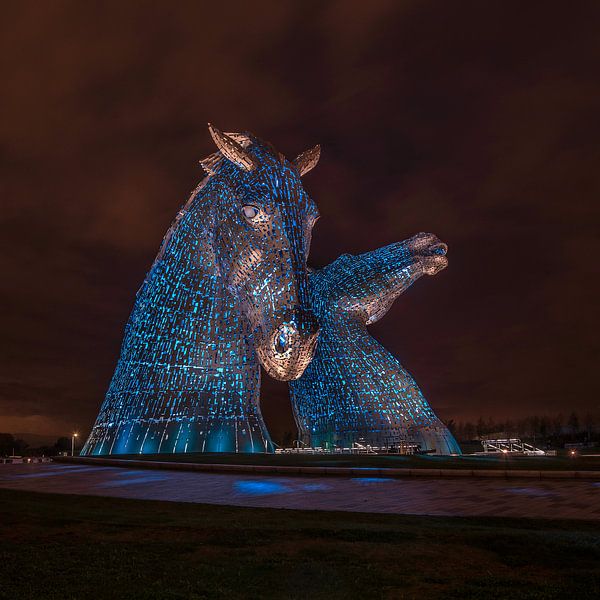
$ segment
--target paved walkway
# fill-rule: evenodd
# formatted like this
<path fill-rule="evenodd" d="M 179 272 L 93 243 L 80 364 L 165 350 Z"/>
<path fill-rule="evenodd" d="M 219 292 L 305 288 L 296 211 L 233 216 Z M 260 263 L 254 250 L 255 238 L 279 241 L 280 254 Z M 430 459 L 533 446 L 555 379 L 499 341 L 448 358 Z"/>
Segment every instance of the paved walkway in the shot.
<path fill-rule="evenodd" d="M 600 482 L 569 480 L 503 480 L 467 479 L 463 480 L 429 479 L 393 479 L 362 477 L 345 478 L 303 477 L 288 477 L 138 469 L 50 463 L 46 464 L 30 464 L 0 465 L 0 488 L 56 493 L 91 495 L 243 506 L 317 510 L 333 510 L 443 516 L 489 516 L 567 519 L 600 519 Z"/>

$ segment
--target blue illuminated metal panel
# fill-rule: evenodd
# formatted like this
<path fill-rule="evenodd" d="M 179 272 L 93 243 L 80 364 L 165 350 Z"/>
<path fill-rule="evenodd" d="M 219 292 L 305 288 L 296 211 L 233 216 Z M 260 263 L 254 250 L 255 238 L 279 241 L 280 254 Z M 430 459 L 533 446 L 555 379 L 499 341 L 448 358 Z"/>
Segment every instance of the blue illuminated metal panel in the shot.
<path fill-rule="evenodd" d="M 315 166 L 320 153 L 317 146 L 290 162 L 267 143 L 250 134 L 226 134 L 208 126 L 219 151 L 201 162 L 208 174 L 177 215 L 138 294 L 125 331 L 119 362 L 93 429 L 81 455 L 193 452 L 269 452 L 274 449 L 259 408 L 260 363 L 269 375 L 285 381 L 299 376 L 312 358 L 318 333 L 316 322 L 309 309 L 306 263 L 312 228 L 319 212 L 303 188 L 299 177 Z"/>
<path fill-rule="evenodd" d="M 408 240 L 358 256 L 344 255 L 323 269 L 310 274 L 310 292 L 311 304 L 320 326 L 319 340 L 315 356 L 299 380 L 289 382 L 293 407 L 302 442 L 313 447 L 351 447 L 355 443 L 387 448 L 401 448 L 415 443 L 423 450 L 434 450 L 438 454 L 460 453 L 460 448 L 449 431 L 436 416 L 412 377 L 402 366 L 399 361 L 369 334 L 367 326 L 381 318 L 400 294 L 424 274 L 433 275 L 447 265 L 446 246 L 431 234 L 419 234 Z"/>

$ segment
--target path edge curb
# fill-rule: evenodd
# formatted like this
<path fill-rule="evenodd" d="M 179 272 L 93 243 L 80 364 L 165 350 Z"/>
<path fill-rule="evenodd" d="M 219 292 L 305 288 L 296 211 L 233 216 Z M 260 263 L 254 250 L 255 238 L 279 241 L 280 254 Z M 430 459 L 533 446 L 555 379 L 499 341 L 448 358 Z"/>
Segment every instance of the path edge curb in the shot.
<path fill-rule="evenodd" d="M 467 478 L 542 479 L 577 479 L 600 480 L 600 471 L 547 471 L 506 469 L 437 469 L 347 467 L 252 465 L 197 463 L 183 463 L 97 457 L 54 457 L 53 460 L 58 463 L 82 464 L 113 467 L 189 471 L 196 472 L 237 473 L 268 475 L 313 476 L 352 477 L 382 477 L 401 478 L 405 477 L 432 478 Z"/>

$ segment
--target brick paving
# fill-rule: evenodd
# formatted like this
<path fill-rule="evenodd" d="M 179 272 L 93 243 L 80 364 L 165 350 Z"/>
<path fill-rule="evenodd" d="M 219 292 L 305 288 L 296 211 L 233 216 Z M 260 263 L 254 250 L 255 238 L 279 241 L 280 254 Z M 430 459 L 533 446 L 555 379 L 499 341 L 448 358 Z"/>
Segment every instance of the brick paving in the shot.
<path fill-rule="evenodd" d="M 258 507 L 318 510 L 334 510 L 422 515 L 455 516 L 488 516 L 599 520 L 600 516 L 600 481 L 572 480 L 441 479 L 437 478 L 399 479 L 364 477 L 290 477 L 140 469 L 49 463 L 45 464 L 14 464 L 0 465 L 0 488 L 45 492 Z"/>

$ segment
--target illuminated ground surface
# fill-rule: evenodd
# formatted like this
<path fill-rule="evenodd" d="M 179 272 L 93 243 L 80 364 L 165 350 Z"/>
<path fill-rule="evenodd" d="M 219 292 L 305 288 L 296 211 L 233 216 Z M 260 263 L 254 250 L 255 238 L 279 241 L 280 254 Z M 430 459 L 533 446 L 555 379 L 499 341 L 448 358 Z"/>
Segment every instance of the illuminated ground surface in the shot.
<path fill-rule="evenodd" d="M 25 465 L 0 465 L 0 487 L 21 490 L 69 494 L 75 494 L 257 507 L 321 510 L 333 510 L 443 516 L 489 516 L 600 520 L 600 482 L 591 481 L 533 480 L 495 480 L 393 479 L 362 477 L 350 478 L 255 476 L 238 474 L 221 474 L 74 465 L 52 463 Z"/>

